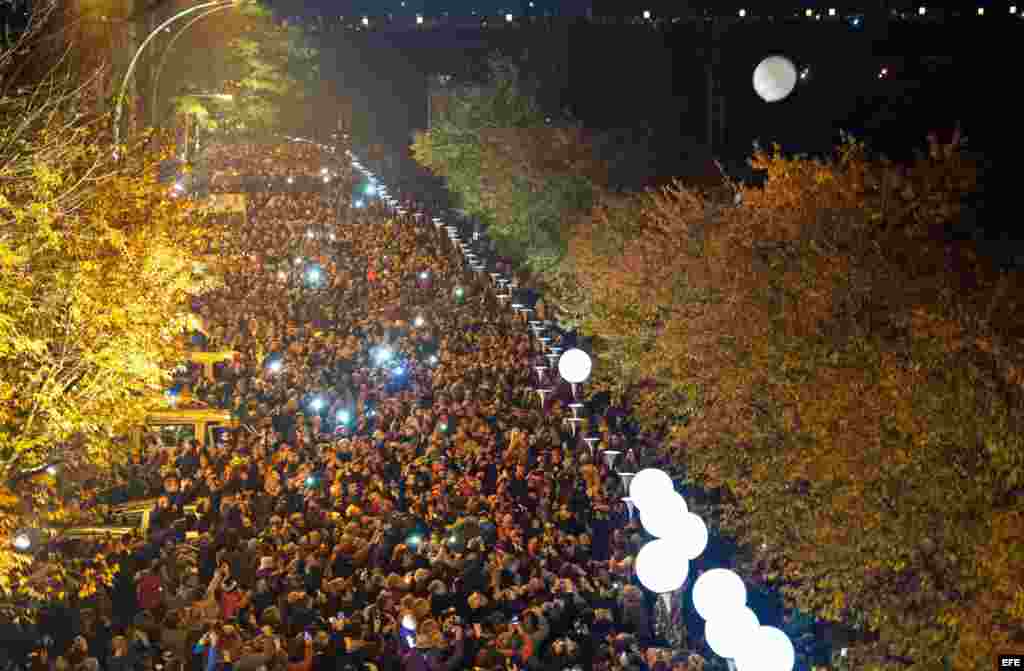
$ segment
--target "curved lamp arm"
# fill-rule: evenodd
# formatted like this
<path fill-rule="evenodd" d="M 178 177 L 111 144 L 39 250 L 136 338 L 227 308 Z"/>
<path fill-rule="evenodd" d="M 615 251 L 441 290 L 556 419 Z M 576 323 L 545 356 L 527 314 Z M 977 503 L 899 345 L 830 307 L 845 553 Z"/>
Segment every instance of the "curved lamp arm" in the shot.
<path fill-rule="evenodd" d="M 231 3 L 214 7 L 198 15 L 193 17 L 175 34 L 167 45 L 162 55 L 155 74 L 153 78 L 152 97 L 153 103 L 153 125 L 156 125 L 158 110 L 157 104 L 159 100 L 159 85 L 161 73 L 172 50 L 177 40 L 193 25 L 197 22 L 217 12 L 232 7 Z"/>
<path fill-rule="evenodd" d="M 210 0 L 182 10 L 175 14 L 153 29 L 136 51 L 129 65 L 120 89 L 114 111 L 113 130 L 115 147 L 119 144 L 120 136 L 120 120 L 128 84 L 141 55 L 150 42 L 167 27 L 179 19 L 202 10 L 217 6 L 230 6 L 241 4 L 241 0 Z"/>

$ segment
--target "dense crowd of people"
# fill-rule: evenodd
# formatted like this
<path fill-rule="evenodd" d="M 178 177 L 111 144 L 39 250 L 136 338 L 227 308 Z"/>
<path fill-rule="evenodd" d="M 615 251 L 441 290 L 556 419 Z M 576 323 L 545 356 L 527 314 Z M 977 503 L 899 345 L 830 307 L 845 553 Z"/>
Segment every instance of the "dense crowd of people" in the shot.
<path fill-rule="evenodd" d="M 458 251 L 429 221 L 385 211 L 377 200 L 362 209 L 347 206 L 354 184 L 340 158 L 306 143 L 209 149 L 216 174 L 317 175 L 330 160 L 335 179 L 315 191 L 251 192 L 247 223 L 231 233 L 235 261 L 222 288 L 193 302 L 211 348 L 236 351 L 236 358 L 220 366 L 215 380 L 192 376 L 193 395 L 232 412 L 244 426 L 207 445 L 194 440 L 151 448 L 145 463 L 160 474 L 158 502 L 146 537 L 112 539 L 97 547 L 122 567 L 114 586 L 56 630 L 32 661 L 38 671 L 401 671 L 508 670 L 690 671 L 705 667 L 701 641 L 689 638 L 677 605 L 671 609 L 638 586 L 631 561 L 646 538 L 623 501 L 623 483 L 601 456 L 602 446 L 622 451 L 617 470 L 634 471 L 658 459 L 653 439 L 637 433 L 615 409 L 588 403 L 586 424 L 574 428 L 567 420 L 572 393 L 552 370 L 542 382 L 535 367 L 547 361 L 520 317 L 499 303 L 486 275 L 468 272 Z M 581 438 L 586 434 L 602 438 L 594 453 Z M 556 389 L 541 401 L 537 385 Z"/>

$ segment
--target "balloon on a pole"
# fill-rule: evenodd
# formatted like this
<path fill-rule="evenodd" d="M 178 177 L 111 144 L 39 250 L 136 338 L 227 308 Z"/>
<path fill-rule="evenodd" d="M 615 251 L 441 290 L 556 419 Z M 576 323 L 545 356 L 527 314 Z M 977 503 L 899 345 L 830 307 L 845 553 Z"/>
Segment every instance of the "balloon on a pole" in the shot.
<path fill-rule="evenodd" d="M 798 77 L 796 68 L 792 62 L 784 56 L 777 55 L 768 57 L 761 61 L 755 69 L 753 76 L 753 86 L 757 95 L 767 102 L 778 102 L 787 97 L 795 87 Z"/>
<path fill-rule="evenodd" d="M 649 468 L 640 471 L 633 477 L 629 485 L 629 495 L 633 500 L 635 504 L 642 512 L 647 501 L 654 505 L 662 494 L 675 490 L 672 481 L 668 474 L 659 469 Z"/>
<path fill-rule="evenodd" d="M 671 539 L 656 539 L 649 542 L 641 548 L 635 559 L 635 570 L 638 578 L 643 586 L 653 592 L 660 594 L 674 591 L 683 585 L 688 574 L 689 562 L 682 557 L 676 544 Z"/>
<path fill-rule="evenodd" d="M 708 528 L 700 516 L 688 511 L 678 523 L 678 542 L 686 558 L 692 561 L 702 554 L 707 546 L 709 537 Z"/>
<path fill-rule="evenodd" d="M 716 568 L 705 572 L 698 577 L 694 585 L 692 596 L 695 608 L 700 616 L 708 621 L 713 620 L 721 614 L 727 614 L 746 605 L 746 588 L 741 578 L 731 570 Z"/>
<path fill-rule="evenodd" d="M 734 660 L 738 671 L 792 671 L 795 664 L 795 649 L 788 636 L 782 631 L 774 627 L 766 626 L 759 626 L 755 632 L 748 638 L 749 642 Z"/>
<path fill-rule="evenodd" d="M 755 613 L 749 608 L 745 606 L 735 610 L 717 614 L 714 619 L 707 621 L 705 627 L 705 638 L 709 646 L 718 656 L 729 659 L 734 659 L 744 652 L 752 648 L 752 643 L 760 625 L 759 621 Z"/>
<path fill-rule="evenodd" d="M 641 509 L 640 520 L 643 527 L 649 534 L 657 538 L 680 538 L 682 530 L 681 526 L 684 516 L 689 513 L 685 501 L 682 496 L 673 490 L 659 491 L 648 499 L 648 503 Z"/>
<path fill-rule="evenodd" d="M 590 356 L 583 350 L 577 348 L 573 348 L 564 352 L 560 357 L 558 361 L 558 369 L 559 373 L 563 379 L 572 384 L 579 384 L 585 382 L 590 376 L 592 369 L 592 361 Z"/>

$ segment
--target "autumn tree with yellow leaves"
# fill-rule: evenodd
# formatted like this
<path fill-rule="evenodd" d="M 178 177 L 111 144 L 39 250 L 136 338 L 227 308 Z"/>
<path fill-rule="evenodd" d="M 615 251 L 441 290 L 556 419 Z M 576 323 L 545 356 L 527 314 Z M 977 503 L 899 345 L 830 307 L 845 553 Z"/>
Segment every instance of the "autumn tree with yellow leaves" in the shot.
<path fill-rule="evenodd" d="M 0 596 L 22 591 L 45 596 L 66 593 L 71 583 L 84 595 L 111 570 L 100 561 L 80 565 L 78 576 L 61 567 L 45 580 L 32 580 L 28 557 L 15 551 L 11 541 L 21 530 L 43 530 L 75 519 L 75 505 L 58 496 L 55 478 L 44 467 L 56 463 L 64 485 L 83 473 L 108 471 L 125 453 L 123 437 L 142 421 L 146 408 L 163 395 L 172 367 L 183 360 L 183 333 L 190 297 L 205 287 L 196 271 L 210 234 L 186 200 L 174 198 L 156 179 L 156 166 L 161 157 L 152 138 L 139 138 L 115 153 L 109 139 L 110 119 L 82 115 L 82 89 L 55 70 L 43 81 L 9 87 L 0 99 Z M 10 73 L 16 54 L 0 54 L 0 74 Z"/>
<path fill-rule="evenodd" d="M 781 588 L 793 606 L 876 633 L 878 640 L 850 649 L 856 669 L 976 669 L 991 665 L 997 652 L 1019 648 L 1024 627 L 1024 438 L 1024 342 L 1017 304 L 1022 278 L 994 268 L 974 247 L 951 236 L 965 198 L 977 188 L 977 168 L 959 144 L 939 145 L 910 165 L 897 166 L 871 156 L 863 144 L 849 140 L 830 161 L 787 157 L 778 150 L 755 153 L 751 164 L 767 176 L 763 187 L 741 188 L 742 205 L 721 206 L 678 184 L 651 193 L 606 201 L 574 235 L 570 253 L 586 297 L 584 330 L 597 337 L 599 364 L 595 377 L 624 387 L 646 383 L 634 407 L 648 425 L 671 429 L 675 455 L 696 484 L 722 493 L 718 524 L 750 550 L 747 571 Z"/>

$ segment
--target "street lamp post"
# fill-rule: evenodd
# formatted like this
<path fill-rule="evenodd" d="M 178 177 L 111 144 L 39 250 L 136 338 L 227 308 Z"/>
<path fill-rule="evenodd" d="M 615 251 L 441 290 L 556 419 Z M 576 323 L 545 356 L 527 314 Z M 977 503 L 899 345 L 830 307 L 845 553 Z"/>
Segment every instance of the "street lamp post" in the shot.
<path fill-rule="evenodd" d="M 166 28 L 179 19 L 205 9 L 222 6 L 226 7 L 240 4 L 242 0 L 209 0 L 193 6 L 178 12 L 154 28 L 139 47 L 130 62 L 120 89 L 114 111 L 113 128 L 114 142 L 115 146 L 119 144 L 120 136 L 120 123 L 124 100 L 127 91 L 127 87 L 137 65 L 141 55 L 150 42 Z"/>
<path fill-rule="evenodd" d="M 172 51 L 177 40 L 193 25 L 197 22 L 221 10 L 230 8 L 233 4 L 225 4 L 220 6 L 214 7 L 198 15 L 191 18 L 172 38 L 165 48 L 162 55 L 153 78 L 152 93 L 152 125 L 155 126 L 158 120 L 159 83 L 161 74 L 169 55 Z"/>

